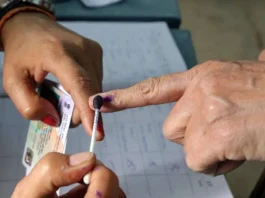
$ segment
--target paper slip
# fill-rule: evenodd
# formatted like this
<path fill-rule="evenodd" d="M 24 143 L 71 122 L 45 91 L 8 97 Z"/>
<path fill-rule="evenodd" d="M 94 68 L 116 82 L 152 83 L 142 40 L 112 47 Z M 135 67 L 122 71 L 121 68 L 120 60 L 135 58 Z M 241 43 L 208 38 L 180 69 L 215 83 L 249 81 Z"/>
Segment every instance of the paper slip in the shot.
<path fill-rule="evenodd" d="M 29 127 L 22 162 L 27 169 L 26 174 L 29 174 L 32 169 L 35 165 L 43 156 L 49 152 L 56 152 L 65 153 L 67 139 L 67 135 L 69 128 L 74 107 L 74 104 L 71 97 L 58 88 L 55 83 L 48 82 L 43 85 L 40 90 L 40 95 L 44 98 L 51 102 L 56 108 L 61 118 L 61 124 L 57 127 L 52 127 L 40 121 L 31 121 Z"/>

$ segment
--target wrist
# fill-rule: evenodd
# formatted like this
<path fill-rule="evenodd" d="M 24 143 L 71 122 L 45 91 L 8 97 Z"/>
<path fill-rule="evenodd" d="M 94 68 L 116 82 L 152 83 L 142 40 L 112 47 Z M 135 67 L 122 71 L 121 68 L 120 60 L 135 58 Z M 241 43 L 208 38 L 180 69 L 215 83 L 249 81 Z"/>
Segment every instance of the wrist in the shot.
<path fill-rule="evenodd" d="M 31 30 L 32 26 L 36 26 L 37 24 L 42 25 L 45 23 L 52 21 L 53 21 L 50 17 L 43 13 L 39 12 L 20 12 L 14 15 L 5 22 L 1 30 L 1 41 L 3 46 L 4 46 L 17 34 L 15 33 L 23 34 L 23 32 Z"/>

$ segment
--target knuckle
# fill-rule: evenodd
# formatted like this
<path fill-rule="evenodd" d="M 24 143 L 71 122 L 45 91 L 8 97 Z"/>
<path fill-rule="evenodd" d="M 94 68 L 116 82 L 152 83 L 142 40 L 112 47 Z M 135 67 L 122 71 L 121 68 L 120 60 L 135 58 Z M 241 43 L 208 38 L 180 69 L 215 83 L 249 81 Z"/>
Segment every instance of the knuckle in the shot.
<path fill-rule="evenodd" d="M 245 66 L 241 63 L 243 62 L 237 61 L 232 61 L 216 60 L 211 60 L 207 61 L 201 65 L 201 66 L 211 70 L 213 69 L 216 70 L 229 69 L 230 71 L 232 67 L 234 71 L 236 68 L 237 72 L 238 70 L 242 70 L 243 66 Z"/>
<path fill-rule="evenodd" d="M 218 67 L 224 64 L 226 61 L 220 60 L 209 60 L 204 63 L 202 64 L 206 67 L 214 67 L 218 66 Z"/>
<path fill-rule="evenodd" d="M 60 36 L 59 38 L 57 34 L 55 34 L 48 29 L 43 29 L 44 33 L 39 35 L 42 40 L 46 42 L 43 43 L 51 42 L 55 42 L 59 40 L 60 40 Z"/>
<path fill-rule="evenodd" d="M 98 56 L 102 57 L 103 55 L 103 49 L 101 45 L 97 42 L 93 40 L 87 39 L 83 39 L 82 44 L 82 48 L 86 51 L 90 52 L 91 54 L 91 50 Z"/>
<path fill-rule="evenodd" d="M 36 115 L 38 114 L 38 112 L 37 108 L 36 108 L 32 105 L 27 106 L 29 107 L 24 107 L 21 111 L 22 116 L 27 119 L 30 120 L 34 120 Z"/>
<path fill-rule="evenodd" d="M 58 153 L 53 152 L 49 152 L 51 153 L 48 153 L 42 158 L 38 164 L 38 166 L 39 166 L 41 167 L 37 170 L 40 171 L 41 175 L 48 175 L 54 171 L 53 169 L 54 167 L 53 168 L 53 163 L 50 163 L 54 161 L 54 159 L 58 159 L 57 158 Z"/>
<path fill-rule="evenodd" d="M 54 38 L 46 41 L 44 45 L 45 45 L 44 49 L 46 49 L 45 53 L 47 57 L 44 57 L 49 59 L 53 62 L 60 62 L 62 59 L 62 57 L 65 57 L 66 53 L 65 48 L 62 42 L 62 41 L 59 40 L 55 38 Z"/>
<path fill-rule="evenodd" d="M 84 90 L 93 91 L 92 88 L 92 81 L 82 72 L 78 72 L 74 75 L 77 77 L 73 78 L 72 83 L 72 87 L 73 87 L 70 91 L 71 93 L 71 90 L 75 90 L 75 88 L 78 88 L 78 90 Z"/>
<path fill-rule="evenodd" d="M 200 63 L 198 70 L 206 72 L 204 71 L 211 71 L 218 70 L 228 65 L 226 64 L 229 62 L 222 60 L 209 60 L 205 62 L 201 64 Z"/>
<path fill-rule="evenodd" d="M 163 126 L 162 130 L 163 128 L 163 134 L 165 138 L 169 140 L 171 138 L 171 134 L 168 124 L 165 122 L 164 122 Z"/>
<path fill-rule="evenodd" d="M 103 53 L 103 49 L 99 43 L 95 41 L 91 41 L 90 46 L 91 44 L 92 49 L 96 50 L 98 53 L 102 55 Z"/>
<path fill-rule="evenodd" d="M 56 52 L 61 50 L 63 49 L 63 45 L 62 41 L 53 35 L 50 35 L 50 34 L 46 36 L 46 40 L 45 40 L 44 44 L 46 48 L 47 49 L 53 51 L 51 52 Z"/>
<path fill-rule="evenodd" d="M 2 83 L 3 87 L 7 93 L 8 93 L 16 87 L 18 81 L 17 74 L 19 74 L 22 79 L 22 82 L 28 75 L 28 74 L 27 70 L 21 69 L 14 69 L 16 65 L 8 64 L 10 63 L 5 63 L 3 67 L 3 76 Z M 22 83 L 26 83 L 28 82 L 24 82 Z"/>
<path fill-rule="evenodd" d="M 178 138 L 176 138 L 178 132 L 173 130 L 171 126 L 165 122 L 163 125 L 163 134 L 166 139 L 170 141 L 178 142 Z"/>
<path fill-rule="evenodd" d="M 210 166 L 213 154 L 213 152 L 208 150 L 205 150 L 201 148 L 197 148 L 193 147 L 195 148 L 193 149 L 188 152 L 187 153 L 186 158 L 186 162 L 188 167 L 195 172 L 201 173 L 205 173 L 205 172 Z"/>
<path fill-rule="evenodd" d="M 200 89 L 202 90 L 204 94 L 208 95 L 210 93 L 214 93 L 220 89 L 218 89 L 220 86 L 220 80 L 217 75 L 211 74 L 207 76 L 206 76 L 200 80 L 199 85 Z"/>
<path fill-rule="evenodd" d="M 140 83 L 135 86 L 136 92 L 136 93 L 138 92 L 142 100 L 144 101 L 145 105 L 149 105 L 150 104 L 150 100 L 155 96 L 157 89 L 158 85 L 160 82 L 160 77 L 154 77 L 147 79 Z"/>
<path fill-rule="evenodd" d="M 212 124 L 228 116 L 233 113 L 234 110 L 233 105 L 230 101 L 225 98 L 215 95 L 210 95 L 205 98 L 203 105 L 202 113 L 206 119 L 206 120 L 208 124 Z"/>
<path fill-rule="evenodd" d="M 5 75 L 5 72 L 3 75 L 3 80 L 2 84 L 3 82 L 3 86 L 4 90 L 8 93 L 11 89 L 12 90 L 13 87 L 15 83 L 14 84 L 15 80 L 13 77 Z"/>
<path fill-rule="evenodd" d="M 207 145 L 203 145 L 197 140 L 187 140 L 185 146 L 184 144 L 184 149 L 186 153 L 186 162 L 188 167 L 192 170 L 196 172 L 204 172 L 207 167 L 207 166 L 212 155 L 212 150 L 209 150 Z"/>
<path fill-rule="evenodd" d="M 21 112 L 21 115 L 25 118 L 29 120 L 32 120 L 37 119 L 41 109 L 38 104 L 39 100 L 40 99 L 38 95 L 35 95 L 37 96 L 31 98 L 31 101 L 27 101 L 25 104 L 18 107 L 19 112 Z"/>
<path fill-rule="evenodd" d="M 211 139 L 216 142 L 221 142 L 219 143 L 225 144 L 231 141 L 230 140 L 232 137 L 233 139 L 233 134 L 235 134 L 235 124 L 229 119 L 224 119 L 220 120 L 211 124 L 208 130 L 209 130 L 209 134 L 213 135 Z"/>
<path fill-rule="evenodd" d="M 208 66 L 213 65 L 219 64 L 221 62 L 217 60 L 209 60 L 204 63 L 204 64 Z"/>
<path fill-rule="evenodd" d="M 196 156 L 196 152 L 195 154 L 191 153 L 188 153 L 186 156 L 186 163 L 189 168 L 193 171 L 198 172 L 202 172 L 204 169 L 202 164 L 200 158 L 194 157 Z"/>
<path fill-rule="evenodd" d="M 209 96 L 211 97 L 207 97 L 204 102 L 204 108 L 205 114 L 212 113 L 212 112 L 216 112 L 216 111 L 219 107 L 216 102 L 213 98 L 214 97 Z"/>
<path fill-rule="evenodd" d="M 52 159 L 54 159 L 58 158 L 58 154 L 59 156 L 60 154 L 56 152 L 50 152 L 45 155 L 44 156 L 41 160 L 45 162 L 42 162 L 42 163 L 50 165 L 50 163 L 49 162 L 54 160 Z"/>
<path fill-rule="evenodd" d="M 76 122 L 71 122 L 70 124 L 70 128 L 73 129 L 78 127 L 81 123 L 81 121 L 78 122 L 74 123 Z"/>

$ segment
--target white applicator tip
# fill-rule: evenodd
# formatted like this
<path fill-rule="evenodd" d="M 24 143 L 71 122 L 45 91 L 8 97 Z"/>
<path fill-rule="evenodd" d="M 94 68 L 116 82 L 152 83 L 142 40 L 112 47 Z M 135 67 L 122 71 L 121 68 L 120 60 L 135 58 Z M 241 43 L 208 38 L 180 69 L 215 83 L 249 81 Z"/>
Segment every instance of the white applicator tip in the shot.
<path fill-rule="evenodd" d="M 89 185 L 90 181 L 90 173 L 89 173 L 83 177 L 83 182 L 87 185 Z"/>

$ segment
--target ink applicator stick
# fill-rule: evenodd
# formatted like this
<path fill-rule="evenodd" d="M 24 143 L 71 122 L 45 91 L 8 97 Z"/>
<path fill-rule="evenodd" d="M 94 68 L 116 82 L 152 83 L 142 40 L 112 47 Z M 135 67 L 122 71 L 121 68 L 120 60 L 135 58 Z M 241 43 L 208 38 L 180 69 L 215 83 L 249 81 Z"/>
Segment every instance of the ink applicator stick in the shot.
<path fill-rule="evenodd" d="M 98 95 L 99 96 L 95 96 L 93 100 L 93 106 L 95 110 L 94 122 L 93 124 L 92 135 L 90 145 L 89 152 L 95 153 L 94 152 L 96 139 L 97 131 L 97 127 L 99 118 L 100 110 L 103 105 L 103 99 L 102 97 Z M 88 173 L 88 174 L 84 176 L 83 181 L 84 183 L 88 185 L 90 181 L 90 173 Z"/>
<path fill-rule="evenodd" d="M 99 112 L 101 107 L 102 107 L 103 103 L 103 98 L 100 96 L 96 96 L 93 100 L 93 106 L 95 110 L 95 113 L 93 126 L 92 135 L 91 139 L 89 152 L 93 152 L 94 154 L 94 150 L 96 139 L 96 135 L 99 116 Z"/>

